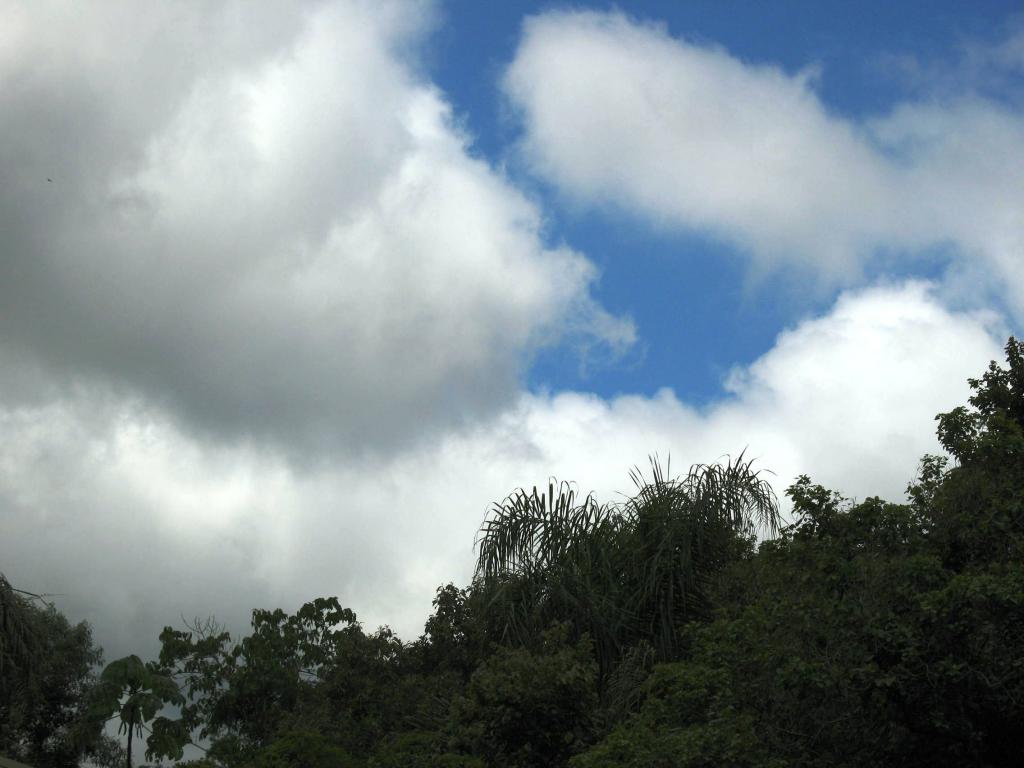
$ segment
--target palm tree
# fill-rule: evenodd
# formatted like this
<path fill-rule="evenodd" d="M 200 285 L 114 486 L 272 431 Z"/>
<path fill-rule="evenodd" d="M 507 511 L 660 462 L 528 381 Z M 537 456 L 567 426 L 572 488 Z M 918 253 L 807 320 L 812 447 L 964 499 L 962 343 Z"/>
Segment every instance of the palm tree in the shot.
<path fill-rule="evenodd" d="M 683 478 L 669 478 L 667 465 L 664 472 L 656 459 L 651 459 L 652 477 L 648 482 L 637 468 L 630 473 L 638 492 L 622 508 L 624 537 L 619 541 L 626 563 L 624 570 L 630 583 L 629 605 L 634 606 L 634 633 L 652 643 L 660 659 L 672 658 L 678 652 L 678 629 L 687 621 L 708 619 L 711 609 L 709 591 L 713 576 L 744 549 L 744 543 L 761 532 L 769 536 L 777 535 L 780 520 L 777 499 L 771 486 L 742 454 L 734 461 L 728 458 L 724 463 L 693 465 Z"/>
<path fill-rule="evenodd" d="M 530 493 L 520 488 L 492 507 L 477 537 L 476 589 L 485 595 L 484 615 L 492 621 L 492 630 L 501 641 L 522 644 L 539 637 L 552 621 L 569 621 L 579 633 L 588 632 L 598 649 L 599 659 L 614 655 L 623 617 L 616 576 L 619 554 L 616 542 L 621 538 L 623 519 L 614 506 L 598 504 L 591 493 L 581 499 L 574 484 L 550 480 L 546 495 L 534 487 Z"/>
<path fill-rule="evenodd" d="M 589 633 L 595 647 L 603 678 L 626 649 L 642 641 L 652 644 L 659 659 L 671 659 L 678 653 L 679 628 L 687 621 L 706 618 L 710 609 L 708 590 L 711 577 L 743 548 L 739 545 L 760 532 L 773 536 L 779 528 L 778 502 L 772 488 L 742 455 L 733 462 L 693 466 L 685 477 L 672 479 L 656 458 L 651 458 L 652 476 L 648 481 L 638 469 L 630 473 L 638 491 L 621 505 L 600 505 L 591 493 L 582 498 L 573 484 L 550 481 L 546 493 L 518 489 L 492 507 L 479 533 L 476 584 L 486 597 L 486 610 L 501 641 L 524 643 L 535 637 L 553 621 L 568 621 L 578 634 Z"/>

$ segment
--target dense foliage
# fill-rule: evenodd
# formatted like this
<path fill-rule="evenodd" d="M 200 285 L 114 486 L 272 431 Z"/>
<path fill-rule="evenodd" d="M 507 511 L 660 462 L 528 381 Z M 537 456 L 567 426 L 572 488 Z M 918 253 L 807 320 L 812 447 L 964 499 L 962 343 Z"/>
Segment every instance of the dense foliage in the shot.
<path fill-rule="evenodd" d="M 90 627 L 84 623 L 73 625 L 40 596 L 15 589 L 0 575 L 0 753 L 45 768 L 65 768 L 78 765 L 84 750 L 96 746 L 100 728 L 86 715 L 95 682 L 94 668 L 101 660 L 101 653 L 93 644 Z"/>
<path fill-rule="evenodd" d="M 147 664 L 134 657 L 114 661 L 97 680 L 90 672 L 98 657 L 85 626 L 72 627 L 57 613 L 20 598 L 0 580 L 0 718 L 0 749 L 42 766 L 75 765 L 87 746 L 98 756 L 97 718 L 119 717 L 127 737 L 146 733 L 146 759 L 179 759 L 188 741 L 203 747 L 202 768 L 376 768 L 438 766 L 453 768 L 759 766 L 1018 766 L 1024 759 L 1024 344 L 1009 340 L 1006 368 L 994 364 L 976 381 L 968 405 L 938 416 L 938 436 L 949 457 L 926 456 L 903 504 L 871 498 L 855 503 L 802 477 L 787 490 L 795 522 L 782 528 L 772 489 L 744 457 L 674 477 L 655 462 L 650 480 L 635 472 L 636 494 L 619 505 L 604 505 L 565 484 L 515 492 L 494 506 L 479 535 L 476 577 L 467 588 L 441 587 L 421 638 L 404 644 L 386 627 L 370 633 L 335 598 L 313 600 L 295 613 L 255 610 L 250 634 L 236 640 L 212 622 L 163 631 L 161 657 Z"/>

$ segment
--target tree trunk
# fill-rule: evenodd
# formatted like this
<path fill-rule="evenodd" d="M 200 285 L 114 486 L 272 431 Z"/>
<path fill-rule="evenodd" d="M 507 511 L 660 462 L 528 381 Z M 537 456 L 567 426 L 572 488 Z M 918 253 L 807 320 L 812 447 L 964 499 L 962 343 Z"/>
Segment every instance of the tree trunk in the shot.
<path fill-rule="evenodd" d="M 126 759 L 127 768 L 132 768 L 132 761 L 131 756 L 134 725 L 134 721 L 132 717 L 129 721 L 128 725 Z"/>

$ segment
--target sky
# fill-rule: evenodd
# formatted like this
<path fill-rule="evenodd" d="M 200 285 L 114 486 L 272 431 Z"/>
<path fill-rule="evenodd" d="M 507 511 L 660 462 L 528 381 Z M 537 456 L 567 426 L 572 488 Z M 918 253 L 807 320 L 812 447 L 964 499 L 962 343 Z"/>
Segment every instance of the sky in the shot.
<path fill-rule="evenodd" d="M 850 497 L 902 498 L 923 454 L 937 452 L 934 415 L 966 402 L 968 386 L 1024 322 L 1024 16 L 1013 2 L 650 2 L 594 4 L 381 1 L 89 3 L 0 0 L 0 570 L 19 588 L 48 594 L 74 620 L 89 620 L 108 657 L 155 654 L 161 627 L 212 614 L 239 634 L 253 607 L 295 608 L 314 597 L 336 595 L 371 629 L 386 623 L 410 641 L 420 634 L 437 586 L 471 579 L 474 535 L 493 501 L 555 475 L 612 502 L 630 489 L 629 469 L 656 453 L 678 470 L 745 452 L 771 475 L 779 495 L 801 473 Z"/>

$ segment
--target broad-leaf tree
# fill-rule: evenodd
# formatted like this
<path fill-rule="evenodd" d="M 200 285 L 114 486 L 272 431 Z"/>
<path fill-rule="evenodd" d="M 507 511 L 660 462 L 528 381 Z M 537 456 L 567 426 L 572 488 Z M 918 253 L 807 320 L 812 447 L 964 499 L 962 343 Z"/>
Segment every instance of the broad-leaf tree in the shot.
<path fill-rule="evenodd" d="M 1005 368 L 993 363 L 985 375 L 972 381 L 970 405 L 939 416 L 939 437 L 954 461 L 927 456 L 904 505 L 873 498 L 854 504 L 802 477 L 789 491 L 797 520 L 778 540 L 762 544 L 756 556 L 731 565 L 710 624 L 689 627 L 687 657 L 659 668 L 644 685 L 639 712 L 571 763 L 579 768 L 645 768 L 652 765 L 697 766 L 918 766 L 950 765 L 996 768 L 1024 765 L 1020 734 L 1024 711 L 1024 345 L 1011 338 Z"/>
<path fill-rule="evenodd" d="M 416 689 L 415 680 L 401 674 L 405 646 L 386 626 L 373 633 L 364 633 L 352 610 L 341 607 L 337 598 L 319 598 L 302 606 L 294 615 L 279 610 L 254 610 L 251 634 L 236 642 L 212 624 L 191 627 L 187 632 L 166 627 L 161 636 L 163 646 L 160 657 L 162 668 L 182 681 L 187 701 L 182 708 L 182 724 L 210 744 L 209 756 L 227 765 L 249 764 L 287 734 L 320 732 L 332 747 L 354 755 L 367 755 L 386 733 L 402 725 L 402 719 L 416 708 L 410 688 Z"/>
<path fill-rule="evenodd" d="M 119 718 L 120 732 L 127 736 L 126 753 L 126 768 L 132 768 L 133 737 L 142 737 L 144 727 L 153 722 L 146 755 L 167 754 L 180 759 L 187 736 L 174 721 L 156 715 L 166 704 L 177 705 L 184 704 L 184 699 L 173 679 L 162 673 L 156 665 L 145 663 L 135 654 L 114 661 L 107 665 L 101 674 L 93 714 L 99 719 Z"/>
<path fill-rule="evenodd" d="M 94 646 L 90 626 L 83 622 L 73 626 L 55 607 L 38 596 L 13 588 L 0 575 L 0 735 L 0 752 L 41 768 L 70 768 L 77 765 L 83 752 L 95 744 L 100 730 L 86 718 L 87 698 L 95 683 L 94 666 L 100 662 L 101 652 Z"/>

